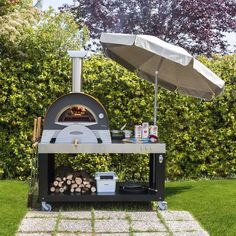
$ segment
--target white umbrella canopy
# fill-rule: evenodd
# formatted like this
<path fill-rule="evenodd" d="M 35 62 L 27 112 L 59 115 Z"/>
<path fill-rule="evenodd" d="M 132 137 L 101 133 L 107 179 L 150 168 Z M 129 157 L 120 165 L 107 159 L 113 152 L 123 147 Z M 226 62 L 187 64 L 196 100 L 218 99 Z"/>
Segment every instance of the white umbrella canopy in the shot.
<path fill-rule="evenodd" d="M 175 91 L 176 90 L 183 94 L 205 99 L 210 100 L 215 96 L 219 95 L 222 91 L 224 86 L 224 81 L 220 79 L 220 78 L 181 47 L 173 45 L 163 41 L 156 37 L 147 35 L 137 35 L 108 33 L 102 33 L 100 40 L 106 55 L 131 71 L 136 71 L 139 76 L 151 82 L 155 83 L 155 73 L 158 72 L 158 83 L 163 87 L 171 91 Z"/>
<path fill-rule="evenodd" d="M 155 83 L 154 119 L 154 123 L 156 126 L 157 108 L 157 81 L 163 87 L 171 91 L 177 91 L 183 94 L 207 100 L 210 100 L 221 93 L 224 87 L 224 81 L 222 80 L 215 74 L 181 47 L 170 44 L 156 37 L 147 35 L 138 35 L 109 33 L 102 33 L 100 40 L 106 55 L 131 71 L 135 71 L 142 78 L 151 82 Z"/>

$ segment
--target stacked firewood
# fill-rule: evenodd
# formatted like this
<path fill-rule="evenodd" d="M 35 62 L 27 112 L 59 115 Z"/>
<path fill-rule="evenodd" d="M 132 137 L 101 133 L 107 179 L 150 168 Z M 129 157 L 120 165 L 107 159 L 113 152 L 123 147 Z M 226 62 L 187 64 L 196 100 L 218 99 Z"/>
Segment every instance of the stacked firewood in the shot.
<path fill-rule="evenodd" d="M 85 172 L 75 172 L 71 174 L 67 174 L 66 176 L 59 176 L 55 177 L 55 178 L 51 185 L 50 190 L 51 193 L 62 193 L 66 192 L 77 193 L 87 193 L 92 192 L 92 193 L 96 192 L 96 188 L 89 177 Z"/>

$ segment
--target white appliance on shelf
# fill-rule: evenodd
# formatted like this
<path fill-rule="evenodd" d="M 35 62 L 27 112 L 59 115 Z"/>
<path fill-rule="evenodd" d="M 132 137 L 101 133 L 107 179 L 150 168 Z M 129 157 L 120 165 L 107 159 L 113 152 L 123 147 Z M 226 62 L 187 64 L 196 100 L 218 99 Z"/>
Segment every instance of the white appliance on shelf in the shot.
<path fill-rule="evenodd" d="M 116 182 L 118 179 L 118 178 L 115 172 L 96 172 L 95 174 L 95 178 L 97 186 L 97 193 L 115 193 L 116 189 Z"/>

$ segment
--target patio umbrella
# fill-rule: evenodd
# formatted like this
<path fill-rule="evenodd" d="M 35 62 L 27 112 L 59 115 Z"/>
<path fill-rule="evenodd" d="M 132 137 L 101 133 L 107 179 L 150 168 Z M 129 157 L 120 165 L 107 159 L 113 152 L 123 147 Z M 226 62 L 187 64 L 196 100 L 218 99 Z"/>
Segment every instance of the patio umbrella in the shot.
<path fill-rule="evenodd" d="M 215 96 L 219 95 L 222 91 L 224 86 L 224 81 L 220 79 L 220 78 L 181 47 L 170 44 L 156 37 L 147 35 L 137 35 L 110 33 L 102 33 L 100 40 L 106 55 L 107 56 L 120 64 L 129 70 L 137 73 L 139 77 L 149 81 L 155 83 L 154 119 L 154 124 L 156 124 L 157 108 L 157 95 L 158 83 L 163 87 L 171 91 L 177 91 L 183 94 L 207 100 L 211 100 Z"/>

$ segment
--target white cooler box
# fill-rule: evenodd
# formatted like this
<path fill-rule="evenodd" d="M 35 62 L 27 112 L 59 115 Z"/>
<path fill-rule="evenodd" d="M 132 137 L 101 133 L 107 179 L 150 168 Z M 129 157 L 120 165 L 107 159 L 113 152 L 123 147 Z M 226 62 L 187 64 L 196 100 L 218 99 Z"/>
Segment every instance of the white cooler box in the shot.
<path fill-rule="evenodd" d="M 95 176 L 97 187 L 97 192 L 99 193 L 103 193 L 105 192 L 110 193 L 114 193 L 116 189 L 116 182 L 118 179 L 117 174 L 116 176 L 115 172 L 97 172 L 96 171 Z"/>

